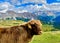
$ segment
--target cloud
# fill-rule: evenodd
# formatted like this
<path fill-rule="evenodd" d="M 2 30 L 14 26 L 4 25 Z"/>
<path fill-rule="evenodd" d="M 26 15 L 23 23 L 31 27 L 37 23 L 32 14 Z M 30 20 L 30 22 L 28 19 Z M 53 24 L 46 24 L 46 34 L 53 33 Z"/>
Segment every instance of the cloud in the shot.
<path fill-rule="evenodd" d="M 18 13 L 20 13 L 29 12 L 27 10 L 19 10 L 14 12 Z"/>
<path fill-rule="evenodd" d="M 60 3 L 51 3 L 53 4 L 47 5 L 48 9 L 49 7 L 51 11 L 52 10 L 60 11 Z"/>
<path fill-rule="evenodd" d="M 14 5 L 19 5 L 27 3 L 31 3 L 29 2 L 38 4 L 42 3 L 46 3 L 46 0 L 10 0 L 10 3 Z"/>
<path fill-rule="evenodd" d="M 10 9 L 9 7 L 10 11 L 12 9 L 14 12 L 19 13 L 28 12 L 32 13 L 36 11 L 39 11 L 42 6 L 40 6 L 37 4 L 33 5 L 31 5 L 25 6 L 21 6 L 17 8 L 14 8 L 14 7 Z"/>
<path fill-rule="evenodd" d="M 59 3 L 52 3 L 52 4 L 48 4 L 46 1 L 46 0 L 10 0 L 10 1 L 9 0 L 6 0 L 8 2 L 0 3 L 0 12 L 6 12 L 7 10 L 12 10 L 16 12 L 21 13 L 21 12 L 35 12 L 35 11 L 46 11 L 46 10 L 50 10 L 51 12 L 52 10 L 60 11 L 60 4 Z M 26 3 L 30 3 L 31 1 L 32 3 L 37 3 L 35 5 L 32 5 L 32 4 L 31 5 L 27 5 L 27 6 L 20 6 L 16 8 L 16 6 L 15 5 L 21 5 Z M 38 4 L 42 4 L 42 6 L 38 5 Z M 8 1 L 9 1 L 9 2 Z"/>
<path fill-rule="evenodd" d="M 4 3 L 5 4 L 1 3 L 0 4 L 0 12 L 6 12 L 8 9 L 8 4 Z"/>
<path fill-rule="evenodd" d="M 0 3 L 0 12 L 5 13 L 6 13 L 6 11 L 10 10 L 14 10 L 14 6 L 7 2 L 3 2 L 5 3 Z"/>
<path fill-rule="evenodd" d="M 36 3 L 36 5 L 30 5 L 23 7 L 22 8 L 22 9 L 26 10 L 30 12 L 41 10 L 60 10 L 60 4 L 56 3 L 49 4 L 45 1 L 47 0 L 21 0 L 23 1 L 15 0 L 11 0 L 11 3 L 14 5 L 19 5 L 32 2 L 32 3 Z M 42 6 L 38 6 L 37 4 L 42 4 Z M 58 7 L 58 8 L 57 9 L 57 7 Z M 21 9 L 21 8 L 20 8 L 20 9 Z"/>
<path fill-rule="evenodd" d="M 8 10 L 12 10 L 16 12 L 19 11 L 17 12 L 23 11 L 21 12 L 27 11 L 25 12 L 29 11 L 27 12 L 32 12 L 40 10 L 40 8 L 45 6 L 46 5 L 42 6 L 37 5 L 41 3 L 44 4 L 46 4 L 46 0 L 21 0 L 23 1 L 15 0 L 10 0 L 10 3 L 6 2 L 2 4 L 7 6 L 9 6 L 5 8 L 7 12 L 7 8 Z M 21 6 L 19 8 L 15 8 L 15 5 L 20 5 L 27 3 L 31 3 L 29 2 L 36 3 L 35 5 L 30 4 L 32 5 L 30 5 L 21 7 Z"/>
<path fill-rule="evenodd" d="M 24 10 L 28 10 L 27 11 L 32 13 L 33 12 L 38 11 L 41 7 L 42 6 L 38 6 L 37 4 L 35 5 L 30 5 L 23 8 Z"/>
<path fill-rule="evenodd" d="M 44 3 L 46 4 L 43 4 L 42 8 L 44 9 L 52 11 L 52 10 L 59 11 L 60 11 L 60 3 L 54 3 L 50 4 Z M 43 8 L 43 7 L 44 7 L 45 8 Z"/>
<path fill-rule="evenodd" d="M 10 3 L 13 5 L 21 5 L 21 2 L 18 0 L 10 0 Z"/>
<path fill-rule="evenodd" d="M 27 3 L 31 2 L 36 3 L 45 3 L 47 1 L 45 0 L 25 0 L 21 2 L 23 3 Z"/>

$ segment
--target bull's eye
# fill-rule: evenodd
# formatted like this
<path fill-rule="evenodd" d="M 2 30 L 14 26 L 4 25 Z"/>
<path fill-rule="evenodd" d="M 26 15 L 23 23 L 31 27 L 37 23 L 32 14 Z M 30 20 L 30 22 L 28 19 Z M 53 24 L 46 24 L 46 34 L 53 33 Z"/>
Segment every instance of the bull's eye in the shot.
<path fill-rule="evenodd" d="M 33 23 L 31 26 L 35 27 L 35 25 Z"/>

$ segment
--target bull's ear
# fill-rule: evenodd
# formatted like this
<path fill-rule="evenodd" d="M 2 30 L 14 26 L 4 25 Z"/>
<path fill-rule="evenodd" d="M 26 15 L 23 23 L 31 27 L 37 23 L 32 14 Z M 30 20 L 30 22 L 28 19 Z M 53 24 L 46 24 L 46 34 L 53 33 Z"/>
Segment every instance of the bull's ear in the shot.
<path fill-rule="evenodd" d="M 27 24 L 29 29 L 32 29 L 31 25 L 29 24 Z"/>

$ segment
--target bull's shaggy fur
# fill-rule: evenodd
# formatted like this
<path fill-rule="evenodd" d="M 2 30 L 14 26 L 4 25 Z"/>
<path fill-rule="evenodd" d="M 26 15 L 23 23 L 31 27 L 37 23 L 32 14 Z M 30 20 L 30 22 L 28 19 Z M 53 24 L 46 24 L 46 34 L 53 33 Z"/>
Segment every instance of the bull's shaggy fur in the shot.
<path fill-rule="evenodd" d="M 0 43 L 28 43 L 31 39 L 33 36 L 33 35 L 37 35 L 41 34 L 41 22 L 38 20 L 32 20 L 28 22 L 19 26 L 15 26 L 7 28 L 0 28 Z"/>

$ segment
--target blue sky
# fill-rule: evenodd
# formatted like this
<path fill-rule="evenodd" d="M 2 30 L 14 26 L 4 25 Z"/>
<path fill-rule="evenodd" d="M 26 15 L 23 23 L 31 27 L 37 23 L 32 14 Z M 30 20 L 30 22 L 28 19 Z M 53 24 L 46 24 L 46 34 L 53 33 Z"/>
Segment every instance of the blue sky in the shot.
<path fill-rule="evenodd" d="M 47 0 L 47 1 L 52 3 L 53 2 L 59 2 L 60 0 Z M 2 2 L 9 1 L 11 0 L 0 0 Z M 19 0 L 21 2 L 24 0 Z"/>
<path fill-rule="evenodd" d="M 55 3 L 60 3 L 60 0 L 46 0 L 46 1 L 48 4 Z M 0 3 L 7 2 L 11 3 L 12 4 L 11 0 L 0 0 Z M 22 4 L 23 6 L 33 4 L 34 6 L 35 3 L 30 2 L 28 3 Z M 25 0 L 17 0 L 21 3 Z"/>
<path fill-rule="evenodd" d="M 6 11 L 10 9 L 16 11 L 22 10 L 25 11 L 33 12 L 33 11 L 46 10 L 58 10 L 59 12 L 60 8 L 60 4 L 57 3 L 60 3 L 60 0 L 0 0 L 0 8 L 2 11 Z M 55 3 L 56 3 L 56 4 L 55 5 Z M 2 7 L 1 8 L 1 6 L 2 6 Z M 58 8 L 57 9 L 57 7 L 58 7 Z"/>
<path fill-rule="evenodd" d="M 60 3 L 60 0 L 46 0 L 46 1 L 48 4 L 55 3 Z M 35 5 L 37 3 L 27 2 L 29 3 L 24 3 L 20 5 L 15 5 L 16 7 L 19 6 L 23 6 L 32 5 L 30 4 Z M 13 4 L 12 1 L 13 0 L 0 0 L 0 3 L 9 2 L 11 4 Z M 25 0 L 17 0 L 21 3 Z M 39 4 L 37 5 L 41 5 L 43 4 Z"/>
<path fill-rule="evenodd" d="M 47 0 L 47 3 L 51 4 L 52 3 L 60 3 L 60 0 Z"/>

